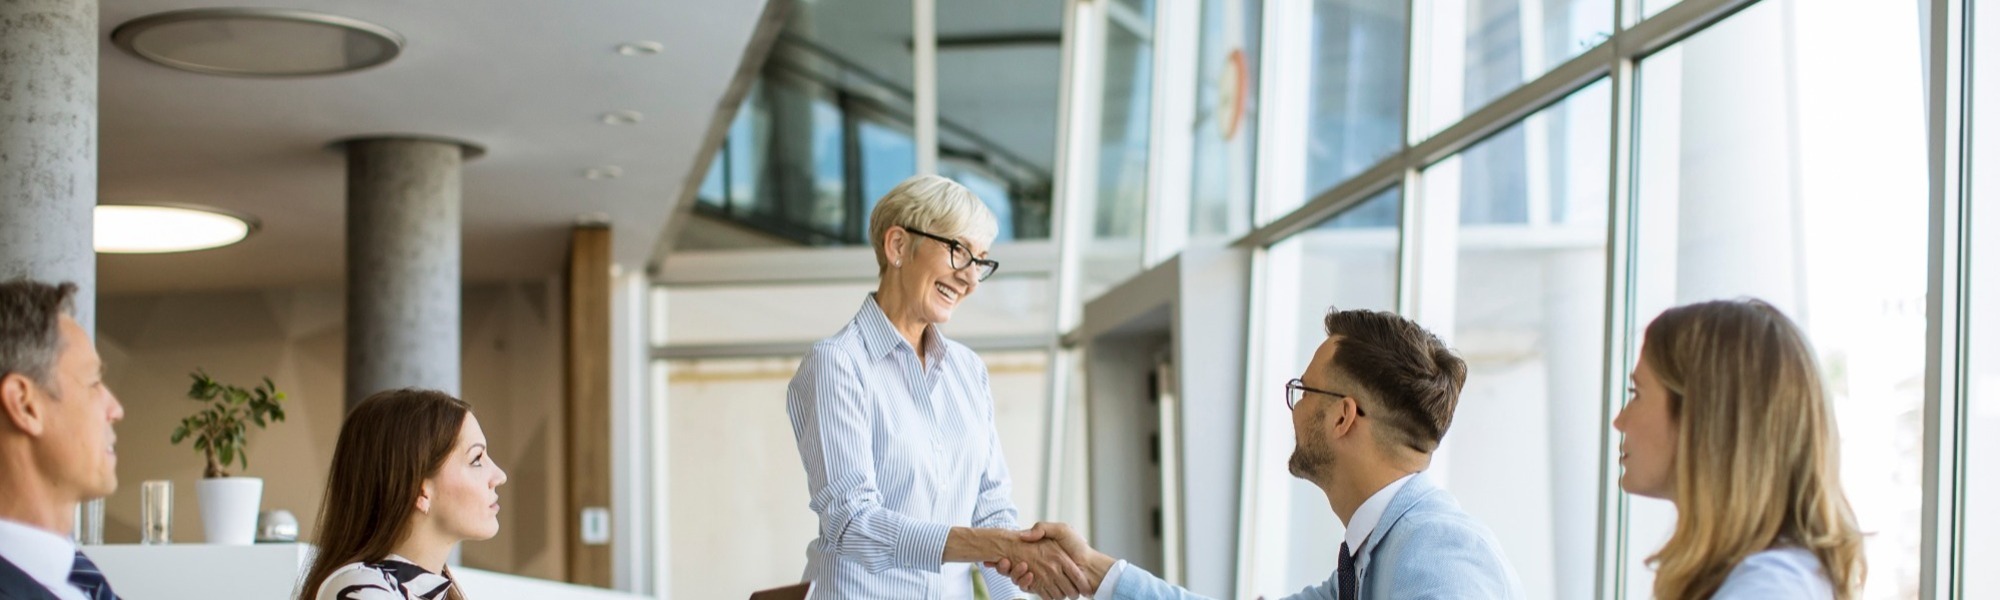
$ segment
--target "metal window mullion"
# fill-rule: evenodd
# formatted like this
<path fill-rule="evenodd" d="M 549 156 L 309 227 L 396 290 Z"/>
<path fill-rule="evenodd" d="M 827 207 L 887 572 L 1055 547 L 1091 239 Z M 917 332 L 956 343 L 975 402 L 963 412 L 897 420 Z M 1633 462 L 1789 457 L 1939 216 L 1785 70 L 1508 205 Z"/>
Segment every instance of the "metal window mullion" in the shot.
<path fill-rule="evenodd" d="M 1241 434 L 1242 452 L 1239 471 L 1239 509 L 1237 517 L 1238 549 L 1234 571 L 1237 586 L 1235 598 L 1257 597 L 1257 569 L 1260 564 L 1275 564 L 1279 561 L 1261 561 L 1256 550 L 1259 539 L 1261 473 L 1269 466 L 1262 463 L 1264 439 L 1262 425 L 1267 404 L 1259 401 L 1267 381 L 1262 375 L 1267 372 L 1267 339 L 1253 333 L 1267 331 L 1271 313 L 1268 302 L 1273 293 L 1269 251 L 1266 247 L 1251 250 L 1249 300 L 1246 327 L 1253 335 L 1247 336 L 1245 372 L 1243 395 L 1245 403 Z"/>
<path fill-rule="evenodd" d="M 1634 216 L 1637 141 L 1634 134 L 1639 110 L 1635 60 L 1625 53 L 1616 52 L 1610 65 L 1611 111 L 1608 196 L 1607 244 L 1602 386 L 1599 476 L 1598 547 L 1596 554 L 1595 584 L 1598 598 L 1624 599 L 1626 591 L 1627 537 L 1627 498 L 1618 485 L 1620 470 L 1616 457 L 1619 436 L 1612 424 L 1619 406 L 1626 369 L 1631 364 L 1630 339 L 1636 325 L 1633 321 L 1636 278 L 1635 260 L 1637 231 Z M 1620 12 L 1636 5 L 1639 0 L 1620 0 Z"/>
<path fill-rule="evenodd" d="M 1972 1 L 1930 0 L 1927 88 L 1930 192 L 1930 237 L 1927 307 L 1924 456 L 1920 599 L 1964 598 L 1963 545 L 1965 456 L 1966 364 L 1968 337 L 1966 327 L 1968 260 L 1967 212 L 1970 200 L 1970 125 L 1976 114 L 1972 113 Z"/>
<path fill-rule="evenodd" d="M 1170 258 L 1183 248 L 1187 239 L 1190 201 L 1194 110 L 1198 37 L 1199 2 L 1164 2 L 1156 8 L 1152 51 L 1154 55 L 1151 106 L 1144 213 L 1146 217 L 1142 237 L 1142 268 L 1150 268 Z"/>
<path fill-rule="evenodd" d="M 1055 244 L 1056 266 L 1052 273 L 1054 328 L 1049 348 L 1048 409 L 1046 424 L 1041 517 L 1050 519 L 1060 500 L 1071 376 L 1068 357 L 1079 350 L 1068 347 L 1062 340 L 1080 324 L 1082 255 L 1088 244 L 1094 200 L 1097 153 L 1094 134 L 1099 131 L 1102 99 L 1101 88 L 1105 19 L 1100 1 L 1068 0 L 1065 5 L 1065 21 L 1059 85 L 1058 143 L 1055 166 L 1051 237 Z"/>
<path fill-rule="evenodd" d="M 920 175 L 936 174 L 938 166 L 938 118 L 936 0 L 911 0 L 913 12 L 913 39 L 914 127 L 916 150 L 916 173 Z"/>
<path fill-rule="evenodd" d="M 1253 226 L 1267 226 L 1284 215 L 1278 209 L 1306 196 L 1307 160 L 1307 126 L 1283 127 L 1264 125 L 1279 123 L 1307 124 L 1310 120 L 1310 77 L 1278 77 L 1275 73 L 1309 73 L 1312 68 L 1311 36 L 1312 6 L 1309 2 L 1279 0 L 1266 3 L 1263 9 L 1257 85 L 1259 89 L 1255 100 L 1259 103 L 1258 133 L 1253 192 Z"/>
<path fill-rule="evenodd" d="M 1680 0 L 1676 4 L 1646 19 L 1639 21 L 1616 33 L 1612 41 L 1622 58 L 1637 60 L 1679 42 L 1711 25 L 1721 21 L 1741 10 L 1756 3 L 1760 0 Z M 1637 0 L 1625 0 L 1628 4 Z"/>

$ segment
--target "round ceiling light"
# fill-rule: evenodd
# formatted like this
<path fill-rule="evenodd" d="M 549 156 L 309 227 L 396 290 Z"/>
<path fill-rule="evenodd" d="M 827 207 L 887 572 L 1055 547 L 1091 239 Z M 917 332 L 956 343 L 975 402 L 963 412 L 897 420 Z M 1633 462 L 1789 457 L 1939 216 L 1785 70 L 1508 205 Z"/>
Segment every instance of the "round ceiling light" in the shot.
<path fill-rule="evenodd" d="M 126 22 L 114 30 L 111 37 L 118 46 L 140 57 L 168 67 L 207 74 L 252 77 L 278 77 L 324 75 L 352 72 L 387 63 L 400 53 L 405 39 L 385 27 L 351 18 L 301 10 L 252 8 L 219 8 L 164 12 Z"/>
<path fill-rule="evenodd" d="M 170 206 L 100 205 L 94 208 L 94 245 L 97 252 L 124 254 L 169 253 L 208 249 L 231 245 L 244 239 L 258 226 L 253 219 L 209 209 Z"/>

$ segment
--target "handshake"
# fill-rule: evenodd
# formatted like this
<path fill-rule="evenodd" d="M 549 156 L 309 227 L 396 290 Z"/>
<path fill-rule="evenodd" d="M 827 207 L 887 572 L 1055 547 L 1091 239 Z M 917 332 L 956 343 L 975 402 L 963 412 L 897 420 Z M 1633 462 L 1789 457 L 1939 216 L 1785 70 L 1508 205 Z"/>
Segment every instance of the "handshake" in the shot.
<path fill-rule="evenodd" d="M 984 562 L 986 566 L 1012 579 L 1021 588 L 1048 599 L 1089 597 L 1094 595 L 1108 572 L 1117 563 L 1115 559 L 1093 549 L 1081 535 L 1065 524 L 1044 522 L 1024 531 L 996 531 L 994 550 Z"/>

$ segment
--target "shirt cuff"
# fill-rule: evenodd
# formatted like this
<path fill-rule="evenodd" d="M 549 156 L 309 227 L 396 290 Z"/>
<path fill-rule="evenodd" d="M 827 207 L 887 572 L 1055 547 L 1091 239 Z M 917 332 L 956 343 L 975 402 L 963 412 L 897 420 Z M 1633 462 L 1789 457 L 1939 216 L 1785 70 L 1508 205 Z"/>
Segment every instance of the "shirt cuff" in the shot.
<path fill-rule="evenodd" d="M 1126 561 L 1121 559 L 1116 562 L 1107 572 L 1093 596 L 1095 598 L 1111 598 L 1116 590 L 1118 581 L 1127 565 Z"/>
<path fill-rule="evenodd" d="M 899 533 L 894 551 L 897 564 L 904 568 L 919 569 L 933 573 L 940 572 L 943 562 L 943 555 L 952 526 L 944 524 L 932 523 L 911 520 L 905 522 Z"/>

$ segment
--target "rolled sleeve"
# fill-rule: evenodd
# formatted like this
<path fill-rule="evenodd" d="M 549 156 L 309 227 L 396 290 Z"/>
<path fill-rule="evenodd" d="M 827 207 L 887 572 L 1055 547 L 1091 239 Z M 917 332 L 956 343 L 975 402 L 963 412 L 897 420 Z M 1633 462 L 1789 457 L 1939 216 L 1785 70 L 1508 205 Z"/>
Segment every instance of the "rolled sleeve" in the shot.
<path fill-rule="evenodd" d="M 875 482 L 872 446 L 874 424 L 857 369 L 841 352 L 817 347 L 805 358 L 787 390 L 787 407 L 811 494 L 811 509 L 819 516 L 820 540 L 835 553 L 855 558 L 874 574 L 893 568 L 919 569 L 936 573 L 941 569 L 944 548 L 951 526 L 914 519 L 883 506 L 883 498 Z"/>

